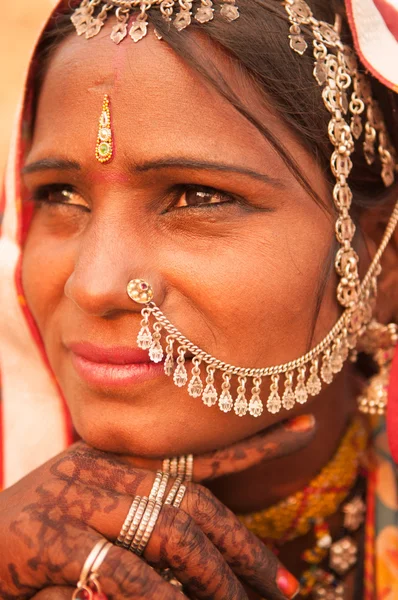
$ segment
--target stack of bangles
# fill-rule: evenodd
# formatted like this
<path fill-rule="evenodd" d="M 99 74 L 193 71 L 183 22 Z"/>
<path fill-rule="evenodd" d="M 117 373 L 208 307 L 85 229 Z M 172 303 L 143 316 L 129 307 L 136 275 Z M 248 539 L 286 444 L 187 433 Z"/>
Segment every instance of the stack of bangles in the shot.
<path fill-rule="evenodd" d="M 192 480 L 193 464 L 193 455 L 188 455 L 164 460 L 162 464 L 162 470 L 156 473 L 155 479 L 149 496 L 135 496 L 115 544 L 138 555 L 142 556 L 154 529 L 163 505 L 171 505 L 179 509 L 187 489 L 184 483 Z M 73 595 L 72 600 L 107 600 L 100 587 L 98 571 L 112 545 L 109 541 L 103 538 L 92 549 L 83 566 L 80 577 Z M 173 585 L 179 585 L 169 569 L 163 569 L 160 574 Z M 170 478 L 175 479 L 165 500 L 163 501 Z"/>

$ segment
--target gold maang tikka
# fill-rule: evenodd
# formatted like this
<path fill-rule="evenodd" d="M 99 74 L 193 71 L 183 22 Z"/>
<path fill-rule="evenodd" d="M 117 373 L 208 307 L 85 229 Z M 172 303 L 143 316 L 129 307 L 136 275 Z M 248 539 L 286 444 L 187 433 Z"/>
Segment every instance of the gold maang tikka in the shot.
<path fill-rule="evenodd" d="M 101 163 L 107 163 L 112 159 L 113 153 L 113 141 L 111 125 L 110 102 L 109 97 L 106 93 L 103 100 L 102 112 L 100 116 L 98 130 L 95 154 L 97 160 Z"/>
<path fill-rule="evenodd" d="M 338 277 L 337 299 L 343 310 L 341 317 L 321 342 L 302 357 L 281 365 L 255 369 L 233 366 L 217 359 L 195 345 L 174 327 L 153 301 L 153 292 L 149 283 L 137 278 L 129 282 L 127 292 L 134 301 L 145 305 L 142 311 L 142 325 L 137 340 L 139 347 L 149 350 L 150 359 L 154 362 L 162 362 L 165 353 L 164 369 L 178 387 L 188 385 L 188 393 L 193 397 L 202 397 L 204 404 L 210 406 L 217 404 L 223 412 L 235 411 L 238 416 L 249 414 L 256 417 L 263 413 L 263 405 L 260 395 L 262 380 L 266 377 L 271 378 L 270 391 L 266 405 L 268 412 L 277 413 L 282 407 L 289 411 L 297 403 L 304 404 L 310 396 L 320 394 L 322 383 L 330 384 L 349 356 L 353 357 L 358 346 L 374 324 L 372 317 L 377 291 L 377 278 L 380 273 L 380 260 L 398 222 L 398 205 L 394 208 L 381 244 L 361 283 L 359 276 L 358 256 L 352 246 L 356 227 L 350 215 L 352 195 L 348 180 L 352 165 L 351 154 L 361 145 L 365 160 L 371 165 L 379 156 L 382 180 L 387 188 L 394 182 L 395 152 L 390 142 L 381 112 L 372 95 L 370 83 L 359 71 L 354 51 L 340 40 L 340 18 L 333 25 L 316 19 L 305 0 L 285 0 L 282 4 L 290 20 L 289 39 L 292 50 L 301 55 L 307 51 L 309 45 L 301 29 L 310 30 L 314 63 L 314 76 L 321 89 L 323 101 L 330 115 L 328 134 L 333 148 L 330 163 L 335 180 L 333 196 L 337 216 L 336 237 L 340 247 L 336 255 L 335 266 Z M 89 38 L 95 36 L 102 28 L 109 13 L 114 11 L 117 21 L 110 36 L 115 43 L 119 43 L 127 36 L 129 17 L 138 6 L 140 12 L 130 28 L 130 36 L 136 43 L 147 34 L 147 14 L 150 9 L 158 7 L 164 19 L 180 31 L 191 23 L 193 5 L 197 7 L 195 18 L 199 23 L 205 23 L 213 18 L 214 9 L 211 0 L 196 1 L 178 0 L 179 13 L 172 20 L 172 15 L 177 3 L 173 0 L 149 0 L 144 2 L 125 0 L 84 0 L 71 17 L 79 35 Z M 234 0 L 224 0 L 219 11 L 226 20 L 233 21 L 240 16 Z M 220 371 L 222 376 L 221 394 L 215 388 L 215 371 Z M 185 353 L 192 355 L 192 372 L 189 377 L 185 364 Z M 232 398 L 231 387 L 232 378 L 237 378 L 237 398 Z M 166 332 L 166 347 L 164 352 L 161 342 L 161 331 Z M 206 366 L 206 380 L 202 382 L 202 366 Z M 396 337 L 390 336 L 390 348 Z M 174 361 L 174 346 L 178 357 Z M 379 402 L 377 412 L 381 411 Z"/>

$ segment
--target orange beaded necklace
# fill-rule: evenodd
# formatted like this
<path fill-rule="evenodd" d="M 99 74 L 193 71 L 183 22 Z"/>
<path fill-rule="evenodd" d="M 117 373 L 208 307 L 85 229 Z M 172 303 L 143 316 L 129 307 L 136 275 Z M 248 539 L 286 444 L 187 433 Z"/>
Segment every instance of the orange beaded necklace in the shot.
<path fill-rule="evenodd" d="M 344 585 L 336 576 L 342 577 L 356 562 L 357 550 L 355 543 L 348 535 L 333 543 L 326 519 L 336 513 L 351 491 L 358 477 L 362 459 L 368 444 L 368 430 L 362 417 L 356 417 L 348 428 L 333 458 L 311 482 L 308 486 L 271 507 L 264 510 L 238 516 L 245 526 L 266 543 L 275 549 L 283 544 L 307 533 L 313 529 L 315 537 L 315 545 L 303 553 L 302 558 L 310 567 L 301 575 L 302 596 L 313 594 L 313 598 L 338 600 L 344 598 Z M 349 532 L 358 529 L 364 518 L 365 507 L 359 495 L 343 507 L 345 529 Z M 328 555 L 331 573 L 318 566 Z"/>

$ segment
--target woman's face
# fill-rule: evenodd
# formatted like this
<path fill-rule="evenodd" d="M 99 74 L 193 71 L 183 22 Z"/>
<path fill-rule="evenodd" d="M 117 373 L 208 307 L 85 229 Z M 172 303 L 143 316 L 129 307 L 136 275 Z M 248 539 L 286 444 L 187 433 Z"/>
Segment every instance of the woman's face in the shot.
<path fill-rule="evenodd" d="M 36 207 L 24 250 L 23 283 L 27 301 L 39 327 L 51 365 L 69 405 L 77 432 L 89 443 L 102 449 L 145 455 L 206 451 L 252 434 L 287 416 L 286 410 L 272 417 L 266 410 L 259 419 L 222 413 L 217 407 L 207 408 L 155 368 L 140 364 L 126 381 L 121 367 L 98 369 L 80 355 L 106 362 L 121 362 L 119 354 L 135 348 L 142 306 L 136 304 L 125 294 L 128 281 L 140 277 L 152 284 L 155 302 L 184 335 L 215 357 L 238 366 L 263 367 L 292 360 L 307 352 L 311 327 L 316 319 L 314 343 L 324 336 L 337 317 L 334 276 L 330 274 L 320 309 L 316 305 L 334 237 L 334 222 L 303 189 L 278 154 L 260 133 L 152 33 L 137 45 L 126 42 L 117 47 L 105 32 L 88 42 L 72 35 L 58 48 L 51 61 L 40 94 L 32 146 L 25 164 L 30 166 L 23 178 L 32 195 L 45 200 Z M 260 112 L 270 131 L 286 146 L 321 197 L 327 198 L 326 186 L 320 169 L 279 119 L 259 101 L 251 85 L 223 56 L 212 54 L 243 101 Z M 104 94 L 110 95 L 115 154 L 110 164 L 100 164 L 94 156 L 98 125 Z M 268 383 L 262 383 L 263 402 L 268 397 Z"/>

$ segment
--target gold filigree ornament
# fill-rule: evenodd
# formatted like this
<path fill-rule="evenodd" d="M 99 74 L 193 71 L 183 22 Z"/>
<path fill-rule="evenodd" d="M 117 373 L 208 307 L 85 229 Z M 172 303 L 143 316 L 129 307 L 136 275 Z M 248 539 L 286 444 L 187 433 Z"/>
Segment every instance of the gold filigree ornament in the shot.
<path fill-rule="evenodd" d="M 261 386 L 265 378 L 270 378 L 270 392 L 264 406 L 273 415 L 283 409 L 290 411 L 296 403 L 304 404 L 310 396 L 318 396 L 324 384 L 330 384 L 349 357 L 355 361 L 356 349 L 363 341 L 361 350 L 369 352 L 369 334 L 377 327 L 372 319 L 377 291 L 377 279 L 381 270 L 380 259 L 398 224 L 398 201 L 392 212 L 382 241 L 362 281 L 359 276 L 357 254 L 351 244 L 356 230 L 350 212 L 352 193 L 348 181 L 352 166 L 351 154 L 356 150 L 355 141 L 363 137 L 362 150 L 368 162 L 374 161 L 377 149 L 381 165 L 381 177 L 386 187 L 393 183 L 396 168 L 395 151 L 389 140 L 381 112 L 372 96 L 369 82 L 357 69 L 357 62 L 354 51 L 340 41 L 340 21 L 337 17 L 334 25 L 315 19 L 309 6 L 304 0 L 285 0 L 282 4 L 286 10 L 290 23 L 289 39 L 291 48 L 298 54 L 303 54 L 309 47 L 301 28 L 304 24 L 306 35 L 312 31 L 312 48 L 314 60 L 314 76 L 320 88 L 324 104 L 330 115 L 328 134 L 333 150 L 329 164 L 336 181 L 332 193 L 337 216 L 335 231 L 339 247 L 335 261 L 335 268 L 338 276 L 337 299 L 342 308 L 341 316 L 323 340 L 300 358 L 283 364 L 261 368 L 250 368 L 231 365 L 212 356 L 185 337 L 167 318 L 153 301 L 153 290 L 147 281 L 135 279 L 128 284 L 127 293 L 136 302 L 145 304 L 141 312 L 142 320 L 137 340 L 138 346 L 149 351 L 150 360 L 164 363 L 164 370 L 178 388 L 187 386 L 188 394 L 194 398 L 201 397 L 204 404 L 209 407 L 217 405 L 225 413 L 234 411 L 237 416 L 251 415 L 256 418 L 262 414 L 264 407 L 261 397 Z M 370 386 L 382 385 L 385 392 L 388 358 L 396 341 L 396 326 L 388 325 L 387 330 L 395 333 L 389 337 L 389 351 L 383 345 L 370 349 L 381 369 L 379 376 L 385 379 L 370 382 Z M 178 30 L 184 28 L 190 21 L 193 2 L 179 0 L 180 11 L 173 21 Z M 199 23 L 212 19 L 213 4 L 210 0 L 202 0 L 197 15 Z M 381 413 L 385 403 L 385 397 L 378 394 L 378 400 L 372 400 L 367 404 L 360 400 L 362 411 Z M 221 13 L 230 20 L 237 18 L 238 12 L 233 0 L 223 2 Z M 160 3 L 160 9 L 165 19 L 171 21 L 175 2 L 169 1 Z M 138 2 L 112 2 L 126 11 Z M 217 390 L 215 379 L 216 371 L 222 375 L 221 390 Z M 93 0 L 85 4 L 85 12 L 92 10 Z M 79 21 L 86 19 L 84 11 L 79 13 Z M 165 351 L 162 344 L 162 332 L 165 336 Z M 187 364 L 186 355 L 193 357 Z M 237 396 L 232 395 L 236 386 Z"/>
<path fill-rule="evenodd" d="M 372 376 L 358 399 L 358 406 L 360 411 L 366 414 L 377 415 L 383 415 L 387 406 L 388 388 L 391 365 L 394 355 L 396 345 L 398 341 L 398 329 L 397 325 L 392 323 L 386 326 L 380 324 L 372 320 L 360 342 L 359 350 L 361 350 L 372 356 L 377 368 L 376 374 Z"/>
<path fill-rule="evenodd" d="M 159 9 L 163 18 L 169 25 L 172 24 L 180 32 L 192 23 L 193 9 L 195 7 L 194 19 L 199 23 L 204 24 L 213 19 L 215 11 L 212 0 L 197 0 L 193 1 L 187 0 L 83 0 L 73 13 L 71 19 L 78 35 L 83 35 L 88 39 L 98 34 L 104 26 L 109 14 L 115 14 L 117 23 L 112 27 L 111 38 L 117 45 L 129 35 L 134 42 L 138 42 L 146 36 L 148 31 L 148 24 L 147 15 L 150 9 Z M 219 14 L 230 23 L 239 17 L 239 11 L 234 0 L 224 0 L 219 3 Z M 154 33 L 157 38 L 162 39 L 159 33 L 155 28 Z"/>
<path fill-rule="evenodd" d="M 113 154 L 113 144 L 111 124 L 110 105 L 109 97 L 106 93 L 104 97 L 101 115 L 100 117 L 97 138 L 95 155 L 97 160 L 101 163 L 109 162 L 112 158 Z"/>

